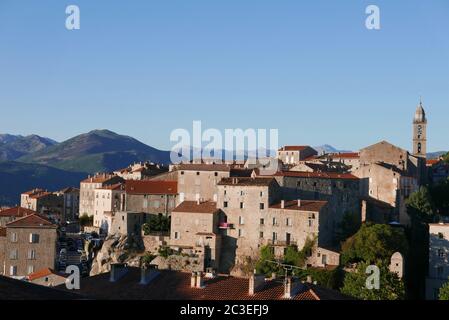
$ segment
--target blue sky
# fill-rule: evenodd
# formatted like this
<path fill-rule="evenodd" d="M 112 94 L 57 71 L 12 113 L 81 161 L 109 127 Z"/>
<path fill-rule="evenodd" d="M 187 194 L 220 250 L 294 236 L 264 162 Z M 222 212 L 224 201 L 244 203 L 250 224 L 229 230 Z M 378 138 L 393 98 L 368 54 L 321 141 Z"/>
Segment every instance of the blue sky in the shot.
<path fill-rule="evenodd" d="M 339 148 L 354 150 L 385 139 L 406 148 L 411 149 L 412 117 L 421 94 L 429 117 L 428 150 L 449 149 L 449 5 L 447 0 L 423 1 L 369 1 L 225 0 L 71 1 L 43 1 L 0 0 L 0 132 L 18 134 L 37 133 L 60 141 L 95 128 L 105 128 L 134 137 L 157 148 L 168 149 L 174 144 L 169 141 L 170 132 L 177 128 L 191 129 L 193 120 L 201 120 L 204 128 L 278 128 L 280 144 L 331 144 Z M 65 30 L 65 7 L 71 4 L 79 5 L 81 13 L 81 30 Z M 370 4 L 379 5 L 381 15 L 381 31 L 365 29 L 365 8 Z"/>

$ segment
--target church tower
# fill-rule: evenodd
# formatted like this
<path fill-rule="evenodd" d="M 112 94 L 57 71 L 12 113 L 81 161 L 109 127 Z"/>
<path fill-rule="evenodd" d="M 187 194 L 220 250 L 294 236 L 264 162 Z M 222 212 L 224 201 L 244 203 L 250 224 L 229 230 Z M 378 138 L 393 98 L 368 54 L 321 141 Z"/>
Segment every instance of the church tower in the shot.
<path fill-rule="evenodd" d="M 413 125 L 413 155 L 419 157 L 426 158 L 426 151 L 427 153 L 426 142 L 427 142 L 426 133 L 427 121 L 424 109 L 422 105 L 422 100 L 417 108 L 414 116 Z"/>

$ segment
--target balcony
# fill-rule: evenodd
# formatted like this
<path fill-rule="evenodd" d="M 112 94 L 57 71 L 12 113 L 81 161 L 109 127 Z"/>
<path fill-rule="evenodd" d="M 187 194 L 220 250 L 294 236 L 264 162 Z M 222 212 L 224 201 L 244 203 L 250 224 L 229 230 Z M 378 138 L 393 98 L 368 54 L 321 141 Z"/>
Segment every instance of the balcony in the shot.
<path fill-rule="evenodd" d="M 219 229 L 231 229 L 233 228 L 233 224 L 225 222 L 221 222 L 219 225 Z"/>
<path fill-rule="evenodd" d="M 270 239 L 262 241 L 265 245 L 266 244 L 274 246 L 286 246 L 284 247 L 291 246 L 296 246 L 297 244 L 297 242 L 292 240 L 288 241 L 284 240 L 277 240 Z"/>

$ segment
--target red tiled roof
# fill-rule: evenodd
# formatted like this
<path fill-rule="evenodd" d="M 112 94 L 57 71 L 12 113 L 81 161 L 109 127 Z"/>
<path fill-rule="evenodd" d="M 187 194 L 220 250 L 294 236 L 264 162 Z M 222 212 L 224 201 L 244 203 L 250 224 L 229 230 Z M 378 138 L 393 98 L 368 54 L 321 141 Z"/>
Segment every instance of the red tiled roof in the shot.
<path fill-rule="evenodd" d="M 129 272 L 121 279 L 116 282 L 109 282 L 110 273 L 105 273 L 81 279 L 80 292 L 85 295 L 96 299 L 133 300 L 252 300 L 343 300 L 351 299 L 336 291 L 322 288 L 315 285 L 304 283 L 299 288 L 297 283 L 293 284 L 296 294 L 290 299 L 284 298 L 284 288 L 283 279 L 270 280 L 266 281 L 262 288 L 253 295 L 249 295 L 249 280 L 244 278 L 221 276 L 210 279 L 204 279 L 205 288 L 190 288 L 191 273 L 161 270 L 159 275 L 147 285 L 140 285 L 140 268 L 130 268 Z M 65 284 L 57 287 L 66 290 Z"/>
<path fill-rule="evenodd" d="M 307 211 L 314 212 L 319 212 L 327 203 L 327 201 L 320 201 L 304 200 L 300 200 L 300 206 L 298 206 L 298 200 L 295 200 L 291 201 L 285 201 L 284 205 L 284 209 L 287 210 Z M 278 203 L 270 206 L 270 208 L 277 209 L 281 209 L 281 204 L 280 202 Z"/>
<path fill-rule="evenodd" d="M 274 178 L 270 177 L 264 178 L 266 177 L 255 177 L 257 178 L 249 177 L 231 177 L 227 178 L 222 178 L 222 180 L 217 184 L 220 185 L 228 185 L 249 186 L 269 186 L 274 180 Z"/>
<path fill-rule="evenodd" d="M 230 166 L 226 164 L 206 164 L 202 163 L 204 164 L 179 164 L 177 167 L 178 170 L 191 171 L 216 171 L 229 172 L 230 170 Z"/>
<path fill-rule="evenodd" d="M 124 190 L 125 186 L 123 185 L 125 184 L 119 183 L 116 184 L 103 186 L 103 187 L 97 189 L 104 190 L 113 190 L 115 191 L 120 190 Z"/>
<path fill-rule="evenodd" d="M 358 180 L 360 179 L 352 174 L 346 173 L 324 172 L 312 172 L 290 171 L 281 171 L 283 172 L 278 172 L 273 175 L 275 176 L 296 177 L 312 178 L 333 179 L 343 179 Z"/>
<path fill-rule="evenodd" d="M 32 210 L 28 209 L 17 206 L 17 207 L 7 209 L 0 211 L 0 216 L 7 217 L 21 217 L 32 214 L 34 214 L 38 213 Z"/>
<path fill-rule="evenodd" d="M 357 152 L 344 152 L 340 153 L 332 153 L 331 156 L 335 158 L 354 159 L 360 158 L 360 154 Z"/>
<path fill-rule="evenodd" d="M 430 166 L 438 163 L 442 160 L 439 159 L 430 159 L 426 161 L 426 164 Z"/>
<path fill-rule="evenodd" d="M 67 277 L 63 275 L 54 271 L 54 270 L 49 268 L 45 268 L 45 269 L 40 270 L 30 274 L 29 276 L 28 274 L 28 279 L 29 281 L 33 281 L 40 278 L 48 276 L 52 274 L 54 274 L 63 277 Z"/>
<path fill-rule="evenodd" d="M 15 220 L 6 224 L 6 227 L 39 227 L 52 228 L 56 228 L 58 227 L 51 222 L 51 221 L 44 217 L 38 214 L 32 214 Z"/>
<path fill-rule="evenodd" d="M 172 212 L 180 212 L 185 213 L 183 212 L 192 213 L 207 213 L 212 214 L 218 211 L 220 209 L 217 209 L 216 202 L 209 201 L 203 202 L 198 203 L 197 201 L 184 201 L 175 208 Z"/>
<path fill-rule="evenodd" d="M 176 195 L 178 191 L 177 190 L 177 181 L 161 180 L 138 180 L 140 181 L 132 180 L 127 180 L 125 184 L 126 186 L 126 194 L 165 194 Z"/>
<path fill-rule="evenodd" d="M 279 149 L 278 151 L 302 151 L 310 146 L 306 146 L 302 145 L 304 146 L 285 146 Z"/>
<path fill-rule="evenodd" d="M 103 183 L 115 177 L 115 175 L 107 174 L 99 174 L 88 178 L 80 182 L 85 183 Z"/>
<path fill-rule="evenodd" d="M 46 190 L 41 189 L 37 188 L 35 189 L 21 193 L 24 195 L 31 195 L 39 193 L 46 192 Z"/>

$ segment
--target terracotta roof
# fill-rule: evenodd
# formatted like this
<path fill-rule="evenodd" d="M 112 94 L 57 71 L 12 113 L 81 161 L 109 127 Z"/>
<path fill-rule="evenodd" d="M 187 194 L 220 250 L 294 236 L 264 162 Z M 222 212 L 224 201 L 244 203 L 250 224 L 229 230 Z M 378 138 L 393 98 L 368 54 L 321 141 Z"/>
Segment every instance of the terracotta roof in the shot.
<path fill-rule="evenodd" d="M 249 186 L 268 186 L 272 183 L 274 179 L 270 177 L 267 178 L 263 177 L 258 177 L 254 178 L 250 177 L 231 177 L 229 178 L 224 178 L 217 184 L 220 185 L 228 185 Z"/>
<path fill-rule="evenodd" d="M 340 153 L 332 153 L 331 156 L 335 158 L 353 159 L 355 159 L 360 158 L 360 154 L 357 152 L 342 152 Z"/>
<path fill-rule="evenodd" d="M 10 228 L 11 227 L 36 227 L 53 228 L 57 228 L 57 226 L 55 225 L 49 220 L 41 215 L 37 214 L 32 214 L 15 220 L 6 224 L 6 227 Z"/>
<path fill-rule="evenodd" d="M 126 184 L 126 194 L 166 194 L 177 195 L 177 181 L 159 180 L 145 180 L 139 181 L 131 180 L 127 180 L 125 186 Z"/>
<path fill-rule="evenodd" d="M 179 170 L 190 171 L 216 171 L 229 172 L 230 170 L 230 166 L 225 164 L 181 164 L 177 166 L 178 171 Z"/>
<path fill-rule="evenodd" d="M 45 269 L 40 270 L 30 274 L 29 276 L 28 274 L 28 279 L 29 281 L 33 281 L 40 278 L 49 276 L 49 275 L 53 274 L 66 278 L 67 276 L 54 271 L 54 270 L 49 268 L 45 268 Z"/>
<path fill-rule="evenodd" d="M 6 230 L 7 232 L 6 228 L 2 227 L 0 227 L 0 237 L 6 237 Z"/>
<path fill-rule="evenodd" d="M 35 194 L 28 196 L 33 199 L 37 199 L 45 197 L 51 195 L 51 193 L 49 192 L 43 192 Z"/>
<path fill-rule="evenodd" d="M 92 176 L 80 182 L 85 183 L 103 183 L 117 176 L 109 174 L 99 174 L 94 176 Z"/>
<path fill-rule="evenodd" d="M 304 200 L 300 200 L 300 206 L 298 206 L 298 200 L 293 200 L 291 201 L 285 201 L 284 205 L 284 209 L 287 210 L 307 211 L 314 212 L 319 212 L 323 207 L 327 205 L 327 201 L 320 201 Z M 281 209 L 281 204 L 280 202 L 270 206 L 270 208 L 277 209 Z"/>
<path fill-rule="evenodd" d="M 79 189 L 74 187 L 68 187 L 63 189 L 59 192 L 64 193 L 79 192 Z"/>
<path fill-rule="evenodd" d="M 203 202 L 198 203 L 197 201 L 185 201 L 180 204 L 174 209 L 173 208 L 172 212 L 178 212 L 199 213 L 207 213 L 212 214 L 218 211 L 220 209 L 217 209 L 216 202 L 209 201 Z"/>
<path fill-rule="evenodd" d="M 438 163 L 442 160 L 439 159 L 430 159 L 426 161 L 426 164 L 430 166 Z"/>
<path fill-rule="evenodd" d="M 24 195 L 31 195 L 44 192 L 47 191 L 42 189 L 37 188 L 35 189 L 21 193 Z"/>
<path fill-rule="evenodd" d="M 279 149 L 278 151 L 302 151 L 310 146 L 306 146 L 304 145 L 302 146 L 285 146 Z"/>
<path fill-rule="evenodd" d="M 67 290 L 62 290 L 39 285 L 32 283 L 7 277 L 0 276 L 0 300 L 61 300 L 82 299 L 86 298 L 77 293 L 71 292 Z"/>
<path fill-rule="evenodd" d="M 107 185 L 96 189 L 101 190 L 113 190 L 115 191 L 120 190 L 124 190 L 125 187 L 123 183 L 116 183 L 118 184 Z"/>
<path fill-rule="evenodd" d="M 352 174 L 346 173 L 324 172 L 312 172 L 290 171 L 282 171 L 274 174 L 274 176 L 296 177 L 312 178 L 333 179 L 343 179 L 358 180 L 360 179 Z"/>
<path fill-rule="evenodd" d="M 16 207 L 7 209 L 0 211 L 0 216 L 7 217 L 21 217 L 32 214 L 36 214 L 37 212 L 34 211 L 29 209 L 23 208 L 19 206 Z"/>
<path fill-rule="evenodd" d="M 145 286 L 140 284 L 140 268 L 130 268 L 129 272 L 117 282 L 109 282 L 110 273 L 105 273 L 90 277 L 82 278 L 79 292 L 94 299 L 133 300 L 251 300 L 290 300 L 284 298 L 284 288 L 283 279 L 272 280 L 266 281 L 263 287 L 253 295 L 249 295 L 249 280 L 244 278 L 221 276 L 210 279 L 205 279 L 205 288 L 190 288 L 191 273 L 161 270 L 159 275 Z M 302 284 L 291 300 L 345 300 L 350 299 L 336 291 L 326 289 L 310 284 Z M 57 287 L 66 290 L 65 285 Z"/>

